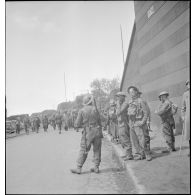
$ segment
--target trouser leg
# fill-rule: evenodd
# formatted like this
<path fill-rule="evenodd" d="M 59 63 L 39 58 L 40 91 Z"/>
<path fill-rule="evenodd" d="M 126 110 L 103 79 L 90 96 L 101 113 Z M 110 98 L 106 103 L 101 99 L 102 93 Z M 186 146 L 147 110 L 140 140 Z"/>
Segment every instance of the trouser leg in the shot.
<path fill-rule="evenodd" d="M 149 152 L 150 150 L 150 141 L 149 130 L 147 126 L 146 125 L 143 129 L 143 131 L 145 139 L 145 143 L 144 148 L 148 150 Z"/>
<path fill-rule="evenodd" d="M 88 143 L 87 142 L 85 132 L 83 132 L 81 139 L 80 148 L 79 157 L 78 155 L 77 163 L 77 167 L 81 168 L 85 162 L 87 158 L 88 154 L 89 151 L 91 147 L 91 143 L 86 144 Z"/>
<path fill-rule="evenodd" d="M 170 149 L 175 149 L 174 145 L 175 143 L 175 139 L 173 129 L 171 125 L 167 123 L 164 123 L 162 129 L 163 136 L 167 144 Z"/>
<path fill-rule="evenodd" d="M 127 156 L 131 156 L 132 154 L 132 146 L 131 142 L 130 135 L 129 131 L 128 126 L 122 126 L 124 127 L 119 127 L 119 136 L 122 147 L 125 149 L 126 155 Z"/>
<path fill-rule="evenodd" d="M 94 161 L 95 167 L 99 167 L 101 160 L 101 148 L 102 142 L 101 138 L 97 137 L 93 140 L 92 144 L 93 144 Z"/>

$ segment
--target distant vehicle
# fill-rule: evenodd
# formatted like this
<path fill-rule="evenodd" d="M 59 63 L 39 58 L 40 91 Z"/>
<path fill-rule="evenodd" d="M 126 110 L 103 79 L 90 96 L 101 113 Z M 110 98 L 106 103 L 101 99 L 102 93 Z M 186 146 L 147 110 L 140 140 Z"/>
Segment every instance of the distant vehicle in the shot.
<path fill-rule="evenodd" d="M 9 134 L 17 132 L 16 131 L 16 120 L 7 120 L 6 123 L 6 134 Z"/>

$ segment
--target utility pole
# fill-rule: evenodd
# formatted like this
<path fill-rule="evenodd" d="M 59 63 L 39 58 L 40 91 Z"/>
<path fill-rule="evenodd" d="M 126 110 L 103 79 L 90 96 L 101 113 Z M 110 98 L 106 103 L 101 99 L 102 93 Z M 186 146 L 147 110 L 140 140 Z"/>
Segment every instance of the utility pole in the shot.
<path fill-rule="evenodd" d="M 123 42 L 122 29 L 121 25 L 120 25 L 121 39 L 122 44 L 122 48 L 123 60 L 123 64 L 125 65 L 124 52 L 123 46 Z"/>

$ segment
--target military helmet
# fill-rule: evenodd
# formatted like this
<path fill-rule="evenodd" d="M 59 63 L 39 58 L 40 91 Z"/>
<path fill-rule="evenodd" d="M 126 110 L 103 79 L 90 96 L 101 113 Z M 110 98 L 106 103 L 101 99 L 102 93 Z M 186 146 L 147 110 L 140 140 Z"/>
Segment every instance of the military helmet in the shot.
<path fill-rule="evenodd" d="M 84 95 L 83 101 L 83 105 L 89 105 L 93 100 L 93 96 L 89 94 L 85 96 Z"/>
<path fill-rule="evenodd" d="M 185 84 L 187 85 L 187 84 L 191 82 L 188 80 L 190 79 L 186 80 Z"/>
<path fill-rule="evenodd" d="M 125 93 L 121 91 L 122 92 L 119 92 L 115 95 L 118 96 L 124 96 L 125 98 L 126 94 Z"/>
<path fill-rule="evenodd" d="M 139 91 L 137 87 L 133 86 L 129 86 L 127 89 L 128 94 L 130 92 L 128 91 L 132 88 L 139 93 Z"/>
<path fill-rule="evenodd" d="M 116 105 L 115 101 L 112 99 L 111 99 L 109 103 L 110 103 L 110 106 L 112 106 Z"/>
<path fill-rule="evenodd" d="M 166 95 L 169 96 L 169 93 L 167 91 L 163 91 L 159 94 L 159 99 L 162 95 Z"/>

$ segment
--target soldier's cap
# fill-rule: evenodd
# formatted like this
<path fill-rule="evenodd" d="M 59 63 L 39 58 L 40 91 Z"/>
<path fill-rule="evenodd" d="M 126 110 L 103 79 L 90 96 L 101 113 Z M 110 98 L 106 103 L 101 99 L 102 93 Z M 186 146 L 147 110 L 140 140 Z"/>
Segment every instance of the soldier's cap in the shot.
<path fill-rule="evenodd" d="M 112 106 L 116 105 L 116 103 L 112 98 L 109 103 L 110 103 L 110 106 Z"/>
<path fill-rule="evenodd" d="M 126 94 L 125 93 L 121 91 L 122 92 L 117 92 L 116 96 L 124 96 L 125 98 Z"/>
<path fill-rule="evenodd" d="M 169 93 L 167 91 L 163 91 L 159 94 L 159 99 L 162 95 L 166 95 L 169 96 Z"/>
<path fill-rule="evenodd" d="M 85 96 L 84 95 L 83 101 L 83 105 L 90 105 L 88 104 L 92 103 L 93 99 L 93 96 L 89 94 Z"/>
<path fill-rule="evenodd" d="M 187 84 L 191 82 L 188 80 L 190 79 L 186 80 L 185 84 L 187 85 Z"/>
<path fill-rule="evenodd" d="M 129 86 L 127 89 L 128 94 L 130 92 L 128 91 L 132 88 L 138 92 L 139 92 L 138 88 L 134 86 Z"/>

